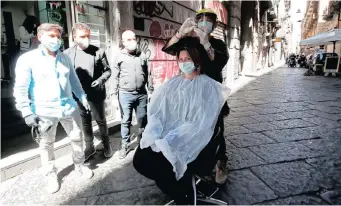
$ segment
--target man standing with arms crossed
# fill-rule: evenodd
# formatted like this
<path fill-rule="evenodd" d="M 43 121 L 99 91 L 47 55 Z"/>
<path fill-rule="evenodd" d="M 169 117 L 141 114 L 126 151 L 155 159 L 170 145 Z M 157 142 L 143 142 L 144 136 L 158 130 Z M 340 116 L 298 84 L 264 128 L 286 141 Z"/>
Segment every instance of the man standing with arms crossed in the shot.
<path fill-rule="evenodd" d="M 105 114 L 105 105 L 104 103 L 106 96 L 105 82 L 111 77 L 111 70 L 104 50 L 90 44 L 90 28 L 87 24 L 81 23 L 76 23 L 73 27 L 72 32 L 74 40 L 76 44 L 75 46 L 64 51 L 65 54 L 70 57 L 82 86 L 87 96 L 92 114 L 98 125 L 104 149 L 103 153 L 106 158 L 113 156 L 110 138 L 108 135 L 108 129 Z M 92 155 L 96 153 L 96 150 L 93 143 L 94 137 L 92 126 L 92 115 L 82 106 L 81 102 L 77 100 L 82 119 L 85 144 L 85 160 L 89 159 Z"/>
<path fill-rule="evenodd" d="M 212 9 L 206 8 L 197 12 L 195 19 L 189 18 L 184 22 L 178 31 L 165 45 L 162 50 L 168 54 L 175 55 L 175 50 L 176 44 L 182 37 L 189 36 L 195 36 L 199 38 L 201 43 L 204 47 L 207 53 L 210 60 L 211 61 L 203 63 L 208 66 L 204 67 L 211 69 L 203 71 L 206 75 L 219 82 L 223 84 L 223 78 L 222 71 L 228 60 L 229 56 L 227 49 L 227 46 L 222 40 L 216 39 L 210 35 L 213 31 L 217 24 L 217 15 Z M 227 178 L 226 164 L 227 160 L 226 151 L 226 145 L 224 137 L 222 137 L 221 140 L 220 148 L 217 155 L 218 160 L 216 167 L 216 174 L 215 181 L 219 184 L 224 184 Z M 225 104 L 222 110 L 222 113 L 219 119 L 217 124 L 224 130 L 224 126 L 223 117 L 229 114 L 229 108 L 227 104 Z"/>
<path fill-rule="evenodd" d="M 142 136 L 142 133 L 147 123 L 147 101 L 148 101 L 146 85 L 148 84 L 149 93 L 153 93 L 152 79 L 148 68 L 147 59 L 144 53 L 138 50 L 135 33 L 129 30 L 122 33 L 122 42 L 124 47 L 116 57 L 114 68 L 116 85 L 115 92 L 118 97 L 121 114 L 121 128 L 122 144 L 121 149 L 119 152 L 119 158 L 121 159 L 125 158 L 129 150 L 130 138 L 130 129 L 133 109 L 135 110 L 137 118 L 137 123 L 139 128 L 139 132 L 137 136 L 138 143 Z"/>
<path fill-rule="evenodd" d="M 38 27 L 38 38 L 41 43 L 37 49 L 28 52 L 19 57 L 15 70 L 16 76 L 14 90 L 14 94 L 17 109 L 21 111 L 27 125 L 33 127 L 38 127 L 41 121 L 52 126 L 50 129 L 40 136 L 40 140 L 39 145 L 41 153 L 41 160 L 44 172 L 48 180 L 48 185 L 47 189 L 50 194 L 58 191 L 60 187 L 57 176 L 57 171 L 54 161 L 55 160 L 54 147 L 57 125 L 60 122 L 71 140 L 73 163 L 74 161 L 76 174 L 86 178 L 90 178 L 94 175 L 90 169 L 84 166 L 84 162 L 83 141 L 81 129 L 81 118 L 75 101 L 72 95 L 72 91 L 88 111 L 89 109 L 87 99 L 69 58 L 59 51 L 61 44 L 61 37 L 63 30 L 59 25 L 44 23 Z"/>

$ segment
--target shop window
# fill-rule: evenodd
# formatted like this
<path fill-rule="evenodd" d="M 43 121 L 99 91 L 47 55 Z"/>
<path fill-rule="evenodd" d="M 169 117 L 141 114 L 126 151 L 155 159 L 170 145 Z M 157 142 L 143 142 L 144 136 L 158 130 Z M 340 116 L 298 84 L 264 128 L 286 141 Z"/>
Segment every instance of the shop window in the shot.
<path fill-rule="evenodd" d="M 85 23 L 89 25 L 91 29 L 91 44 L 92 44 L 105 49 L 106 48 L 107 38 L 107 14 L 106 3 L 102 1 L 76 1 L 74 6 L 76 15 L 76 22 L 80 22 Z"/>
<path fill-rule="evenodd" d="M 66 9 L 66 5 L 64 5 L 68 2 L 62 1 L 38 1 L 39 17 L 40 23 L 47 23 L 58 24 L 63 27 L 64 32 L 63 32 L 62 36 L 63 44 L 63 49 L 65 49 L 69 47 L 68 42 L 68 33 L 67 24 Z"/>

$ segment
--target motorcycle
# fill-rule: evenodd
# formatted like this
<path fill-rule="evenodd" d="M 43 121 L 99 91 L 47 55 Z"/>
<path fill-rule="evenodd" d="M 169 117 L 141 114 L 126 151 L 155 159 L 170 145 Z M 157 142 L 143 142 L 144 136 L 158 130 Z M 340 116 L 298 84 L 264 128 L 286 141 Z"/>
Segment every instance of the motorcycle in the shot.
<path fill-rule="evenodd" d="M 299 57 L 298 62 L 299 66 L 302 68 L 306 68 L 307 66 L 307 60 L 305 56 L 303 55 Z"/>

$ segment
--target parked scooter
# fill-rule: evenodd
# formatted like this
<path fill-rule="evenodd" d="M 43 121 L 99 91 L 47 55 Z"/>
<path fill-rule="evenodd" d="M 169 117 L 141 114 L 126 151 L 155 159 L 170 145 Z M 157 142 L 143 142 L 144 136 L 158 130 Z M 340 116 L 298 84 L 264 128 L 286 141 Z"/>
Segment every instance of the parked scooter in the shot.
<path fill-rule="evenodd" d="M 300 57 L 298 59 L 298 63 L 301 68 L 306 68 L 307 66 L 307 60 L 305 56 L 306 55 L 300 55 Z"/>
<path fill-rule="evenodd" d="M 290 67 L 296 67 L 296 56 L 295 55 L 291 55 L 289 58 L 288 65 Z"/>

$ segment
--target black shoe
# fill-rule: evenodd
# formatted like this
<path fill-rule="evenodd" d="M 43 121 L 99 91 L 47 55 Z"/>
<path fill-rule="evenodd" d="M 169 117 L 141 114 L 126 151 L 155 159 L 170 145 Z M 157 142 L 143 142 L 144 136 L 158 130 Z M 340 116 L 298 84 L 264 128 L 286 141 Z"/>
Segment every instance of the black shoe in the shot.
<path fill-rule="evenodd" d="M 85 162 L 87 160 L 96 153 L 96 150 L 94 146 L 90 147 L 87 147 L 84 152 L 85 154 Z"/>
<path fill-rule="evenodd" d="M 121 150 L 119 152 L 119 159 L 124 159 L 127 155 L 129 151 L 129 147 L 127 146 L 122 146 Z"/>
<path fill-rule="evenodd" d="M 110 142 L 103 142 L 103 153 L 106 158 L 109 158 L 113 156 L 113 154 L 112 147 Z"/>

